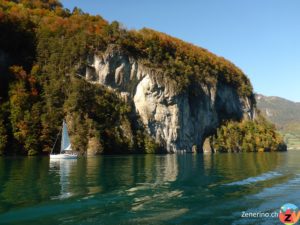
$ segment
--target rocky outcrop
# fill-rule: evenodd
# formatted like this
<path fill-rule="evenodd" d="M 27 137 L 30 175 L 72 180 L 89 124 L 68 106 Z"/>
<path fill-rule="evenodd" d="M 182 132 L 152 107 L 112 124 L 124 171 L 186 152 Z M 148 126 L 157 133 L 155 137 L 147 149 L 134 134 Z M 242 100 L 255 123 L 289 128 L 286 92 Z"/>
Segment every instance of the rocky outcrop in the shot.
<path fill-rule="evenodd" d="M 203 83 L 190 85 L 186 90 L 178 91 L 178 86 L 175 81 L 164 75 L 164 71 L 157 69 L 148 67 L 139 59 L 134 58 L 130 54 L 116 46 L 109 46 L 106 52 L 93 55 L 88 57 L 88 65 L 85 72 L 85 78 L 89 81 L 95 83 L 99 83 L 113 89 L 123 97 L 125 101 L 130 102 L 135 108 L 136 113 L 139 115 L 149 134 L 169 152 L 183 151 L 191 151 L 194 145 L 198 149 L 202 149 L 205 138 L 212 134 L 223 119 L 252 119 L 254 116 L 254 104 L 250 98 L 239 96 L 237 92 L 236 88 L 220 82 L 213 84 L 207 84 Z"/>
<path fill-rule="evenodd" d="M 204 140 L 203 147 L 203 153 L 213 153 L 214 151 L 213 147 L 211 143 L 211 139 L 212 138 L 208 137 Z"/>

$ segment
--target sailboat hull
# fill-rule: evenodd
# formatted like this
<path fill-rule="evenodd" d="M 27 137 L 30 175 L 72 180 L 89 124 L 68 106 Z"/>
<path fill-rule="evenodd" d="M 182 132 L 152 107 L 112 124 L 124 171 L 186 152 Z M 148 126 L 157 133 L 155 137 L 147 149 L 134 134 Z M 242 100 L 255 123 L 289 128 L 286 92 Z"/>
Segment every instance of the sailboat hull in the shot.
<path fill-rule="evenodd" d="M 51 156 L 50 154 L 50 159 L 76 159 L 78 156 L 74 154 L 55 154 L 57 155 L 52 154 Z"/>

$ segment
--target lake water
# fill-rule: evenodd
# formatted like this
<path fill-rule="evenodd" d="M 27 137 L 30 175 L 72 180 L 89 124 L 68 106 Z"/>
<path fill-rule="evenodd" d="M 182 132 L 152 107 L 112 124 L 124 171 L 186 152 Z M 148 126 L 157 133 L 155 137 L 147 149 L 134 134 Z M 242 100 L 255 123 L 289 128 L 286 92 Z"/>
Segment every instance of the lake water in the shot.
<path fill-rule="evenodd" d="M 0 224 L 45 224 L 49 225 L 64 224 L 76 225 L 103 224 L 203 224 L 281 224 L 277 217 L 242 218 L 243 212 L 271 213 L 278 213 L 281 206 L 288 202 L 300 206 L 300 152 L 289 152 L 287 153 L 253 153 L 231 154 L 215 154 L 209 155 L 195 154 L 107 156 L 50 162 L 48 158 L 0 158 Z"/>

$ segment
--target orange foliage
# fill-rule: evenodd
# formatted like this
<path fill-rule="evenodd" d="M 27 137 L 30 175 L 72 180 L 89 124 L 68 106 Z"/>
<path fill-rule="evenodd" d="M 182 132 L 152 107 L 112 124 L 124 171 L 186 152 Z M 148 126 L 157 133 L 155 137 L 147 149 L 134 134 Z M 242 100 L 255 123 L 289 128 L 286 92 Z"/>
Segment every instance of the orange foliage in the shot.
<path fill-rule="evenodd" d="M 39 94 L 37 89 L 35 88 L 31 88 L 31 95 L 34 96 L 38 96 L 38 94 Z"/>
<path fill-rule="evenodd" d="M 20 81 L 25 82 L 25 84 L 28 84 L 30 88 L 30 95 L 35 96 L 36 96 L 39 94 L 37 88 L 35 87 L 37 82 L 35 77 L 31 75 L 28 75 L 24 69 L 22 67 L 14 65 L 10 67 L 10 71 L 14 76 L 15 74 L 16 79 Z M 25 92 L 27 92 L 23 89 L 23 85 L 22 87 L 22 90 L 19 90 L 20 93 Z"/>
<path fill-rule="evenodd" d="M 12 66 L 9 68 L 11 73 L 15 75 L 17 79 L 20 79 L 25 80 L 27 78 L 27 74 L 25 70 L 20 66 L 13 65 L 15 66 Z"/>

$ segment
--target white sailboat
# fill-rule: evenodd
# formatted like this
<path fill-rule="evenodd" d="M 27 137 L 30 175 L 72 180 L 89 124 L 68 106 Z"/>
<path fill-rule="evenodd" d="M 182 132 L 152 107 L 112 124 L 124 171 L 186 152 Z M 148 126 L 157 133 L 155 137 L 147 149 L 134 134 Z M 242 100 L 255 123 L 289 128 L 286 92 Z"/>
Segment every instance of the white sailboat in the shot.
<path fill-rule="evenodd" d="M 77 158 L 77 154 L 72 153 L 72 149 L 71 145 L 67 128 L 67 125 L 64 120 L 63 122 L 62 133 L 61 144 L 60 153 L 58 154 L 53 154 L 53 148 L 50 155 L 50 159 L 72 159 Z"/>

